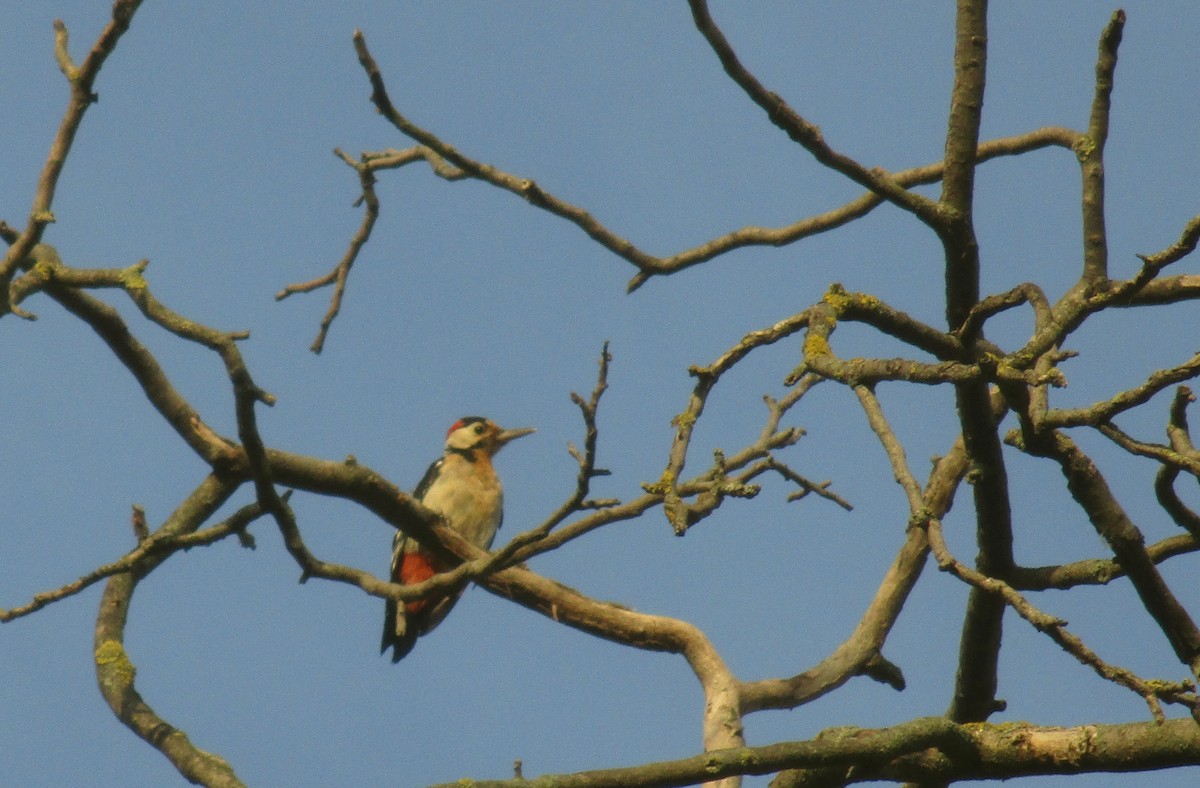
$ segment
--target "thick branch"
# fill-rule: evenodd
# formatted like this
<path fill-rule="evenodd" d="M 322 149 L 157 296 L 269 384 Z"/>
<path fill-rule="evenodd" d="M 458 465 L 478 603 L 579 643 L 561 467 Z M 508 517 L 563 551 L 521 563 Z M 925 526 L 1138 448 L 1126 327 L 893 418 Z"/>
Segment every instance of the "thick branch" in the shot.
<path fill-rule="evenodd" d="M 987 47 L 987 0 L 957 0 L 954 63 L 954 78 L 945 147 L 945 171 L 940 206 L 947 220 L 936 226 L 945 248 L 946 266 L 946 309 L 948 324 L 952 330 L 961 326 L 979 298 L 979 251 L 973 228 L 973 187 L 985 82 Z"/>
<path fill-rule="evenodd" d="M 710 752 L 682 760 L 647 764 L 641 766 L 559 775 L 550 775 L 530 780 L 469 781 L 475 788 L 663 788 L 692 785 L 709 780 L 732 776 L 769 774 L 785 768 L 801 766 L 820 767 L 866 763 L 880 764 L 907 754 L 935 747 L 957 750 L 970 745 L 966 732 L 940 718 L 923 718 L 887 729 L 838 728 L 825 731 L 813 740 Z M 450 783 L 433 788 L 451 788 Z"/>
<path fill-rule="evenodd" d="M 515 780 L 470 780 L 475 788 L 663 788 L 692 785 L 714 777 L 735 774 L 768 774 L 787 768 L 811 769 L 855 766 L 853 773 L 845 772 L 843 781 L 924 781 L 977 780 L 1099 772 L 1131 772 L 1200 764 L 1200 729 L 1192 720 L 1171 720 L 1164 723 L 1132 723 L 1061 728 L 1020 724 L 959 726 L 940 718 L 921 718 L 887 729 L 833 728 L 810 740 L 710 753 L 676 761 L 652 763 L 640 766 Z M 785 772 L 772 784 L 773 788 L 801 788 L 805 774 Z M 452 783 L 434 788 L 450 788 Z"/>
<path fill-rule="evenodd" d="M 1071 728 L 1043 727 L 1021 724 L 969 726 L 974 746 L 957 751 L 949 749 L 931 749 L 901 757 L 883 767 L 856 770 L 850 779 L 855 782 L 878 780 L 934 785 L 952 781 L 993 780 L 1052 775 L 1071 775 L 1101 772 L 1131 772 L 1163 769 L 1200 763 L 1200 728 L 1189 718 L 1162 723 L 1145 722 L 1110 725 L 1088 725 Z M 780 778 L 771 788 L 799 788 L 799 784 Z"/>
<path fill-rule="evenodd" d="M 1013 567 L 1013 536 L 1007 476 L 996 432 L 996 419 L 989 405 L 985 385 L 968 383 L 956 387 L 959 414 L 969 461 L 976 521 L 976 536 L 979 549 L 976 564 L 982 573 L 995 577 L 1006 577 Z M 973 588 L 969 596 L 960 639 L 959 662 L 953 699 L 948 712 L 950 718 L 960 722 L 982 721 L 1002 707 L 996 698 L 998 665 L 1003 623 L 1004 604 L 995 597 Z"/>
<path fill-rule="evenodd" d="M 986 73 L 987 47 L 987 4 L 985 0 L 959 0 L 957 4 L 955 32 L 954 79 L 945 148 L 946 171 L 944 176 L 941 202 L 959 217 L 969 216 L 972 209 L 975 159 L 983 102 Z"/>
<path fill-rule="evenodd" d="M 1098 59 L 1095 70 L 1096 77 L 1094 97 L 1086 135 L 1075 148 L 1081 164 L 1082 186 L 1082 217 L 1084 252 L 1083 280 L 1089 283 L 1101 283 L 1107 278 L 1107 245 L 1104 200 L 1104 176 L 1103 153 L 1108 136 L 1110 101 L 1119 46 L 1125 21 L 1125 11 L 1116 10 L 1100 39 Z"/>
<path fill-rule="evenodd" d="M 1023 447 L 1035 454 L 1050 457 L 1060 465 L 1071 494 L 1087 514 L 1098 533 L 1104 538 L 1127 573 L 1144 606 L 1160 627 L 1181 662 L 1189 667 L 1193 674 L 1200 677 L 1200 631 L 1184 607 L 1169 588 L 1147 552 L 1141 532 L 1130 519 L 1111 491 L 1098 468 L 1071 440 L 1060 433 L 1054 432 L 1045 436 L 1035 444 Z"/>

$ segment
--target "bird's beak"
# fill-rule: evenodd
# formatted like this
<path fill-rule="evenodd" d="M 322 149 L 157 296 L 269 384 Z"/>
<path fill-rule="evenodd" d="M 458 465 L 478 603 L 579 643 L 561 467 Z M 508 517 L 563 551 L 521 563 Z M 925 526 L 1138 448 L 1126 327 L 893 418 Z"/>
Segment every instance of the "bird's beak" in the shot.
<path fill-rule="evenodd" d="M 535 428 L 529 427 L 524 428 L 520 428 L 504 430 L 496 436 L 496 442 L 497 450 L 509 442 L 516 439 L 530 434 L 535 432 Z"/>

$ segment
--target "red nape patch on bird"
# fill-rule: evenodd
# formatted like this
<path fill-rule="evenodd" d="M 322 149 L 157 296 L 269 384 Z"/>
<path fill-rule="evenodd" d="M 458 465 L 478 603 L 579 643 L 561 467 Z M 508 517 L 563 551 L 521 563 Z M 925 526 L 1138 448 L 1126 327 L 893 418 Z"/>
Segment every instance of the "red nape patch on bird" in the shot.
<path fill-rule="evenodd" d="M 419 583 L 429 579 L 441 571 L 441 566 L 429 555 L 423 552 L 403 553 L 399 568 L 399 582 L 408 585 Z M 405 611 L 411 614 L 418 613 L 429 605 L 430 599 L 422 599 L 405 603 Z"/>

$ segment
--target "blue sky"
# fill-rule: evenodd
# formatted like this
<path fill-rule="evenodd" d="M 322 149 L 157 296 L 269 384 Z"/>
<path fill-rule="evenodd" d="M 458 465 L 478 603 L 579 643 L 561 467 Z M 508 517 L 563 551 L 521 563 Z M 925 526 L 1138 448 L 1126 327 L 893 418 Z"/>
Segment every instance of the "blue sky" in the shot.
<path fill-rule="evenodd" d="M 488 185 L 442 182 L 420 165 L 380 175 L 381 220 L 352 273 L 344 308 L 320 357 L 308 352 L 329 292 L 272 301 L 281 286 L 328 271 L 359 224 L 357 177 L 331 153 L 407 146 L 373 109 L 350 35 L 362 28 L 400 111 L 464 151 L 578 204 L 650 253 L 669 255 L 746 224 L 775 226 L 838 206 L 861 191 L 786 140 L 725 76 L 681 3 L 146 3 L 108 64 L 63 175 L 46 238 L 73 267 L 125 266 L 149 257 L 149 286 L 168 307 L 220 329 L 252 331 L 242 348 L 257 382 L 280 400 L 259 419 L 268 444 L 333 460 L 352 454 L 407 489 L 417 482 L 452 420 L 471 412 L 540 430 L 499 457 L 509 503 L 500 541 L 538 522 L 570 492 L 576 470 L 564 446 L 583 437 L 569 391 L 590 391 L 602 342 L 611 341 L 610 387 L 601 406 L 598 496 L 632 497 L 663 470 L 675 415 L 691 390 L 687 366 L 708 363 L 743 336 L 812 305 L 834 281 L 941 325 L 940 245 L 910 217 L 885 206 L 855 225 L 787 247 L 742 250 L 625 294 L 633 269 L 568 224 Z M 339 584 L 296 584 L 298 570 L 265 520 L 252 553 L 231 542 L 175 556 L 137 590 L 127 643 L 145 699 L 201 747 L 223 755 L 249 785 L 403 784 L 507 776 L 518 757 L 532 775 L 687 756 L 700 750 L 701 693 L 681 658 L 620 649 L 472 588 L 448 620 L 397 667 L 376 653 L 382 602 Z M 818 499 L 786 504 L 787 487 L 771 480 L 754 502 L 732 501 L 682 540 L 658 513 L 597 532 L 530 567 L 597 597 L 688 620 L 703 628 L 741 679 L 791 675 L 814 664 L 847 636 L 904 536 L 904 499 L 851 394 L 826 384 L 790 416 L 809 434 L 783 457 L 854 502 L 853 514 Z M 41 296 L 24 304 L 41 319 L 0 323 L 4 519 L 0 527 L 0 607 L 15 606 L 127 551 L 133 502 L 157 525 L 202 477 L 204 468 L 154 414 L 126 372 L 82 325 Z M 713 13 L 750 69 L 820 127 L 833 146 L 870 166 L 900 169 L 941 159 L 953 37 L 946 3 L 713 3 Z M 1107 158 L 1110 258 L 1115 276 L 1172 242 L 1198 209 L 1200 6 L 1133 1 L 1120 56 Z M 5 744 L 0 783 L 21 786 L 183 784 L 164 758 L 116 723 L 95 688 L 90 647 L 99 586 L 0 629 L 0 728 Z M 1096 3 L 993 3 L 984 137 L 1087 122 L 1097 38 L 1114 7 Z M 804 738 L 832 725 L 881 726 L 944 711 L 951 694 L 964 587 L 929 567 L 884 650 L 909 681 L 903 694 L 863 679 L 801 709 L 748 716 L 749 744 Z M 985 165 L 978 176 L 977 221 L 988 293 L 1034 279 L 1056 297 L 1079 272 L 1078 166 L 1058 148 Z M 79 60 L 106 20 L 105 1 L 0 4 L 0 218 L 21 227 L 67 91 L 53 59 L 51 19 L 64 18 Z M 1008 719 L 1067 725 L 1147 719 L 1141 700 L 1093 676 L 1011 615 L 1000 682 Z M 1076 336 L 1060 404 L 1089 404 L 1195 352 L 1195 307 L 1181 304 L 1156 313 L 1104 316 Z M 1185 677 L 1125 583 L 1034 597 L 1108 659 L 1154 679 Z M 1069 502 L 1055 469 L 1012 456 L 1019 561 L 1033 565 L 1105 555 L 1104 544 Z M 739 449 L 762 428 L 761 394 L 781 395 L 800 348 L 793 340 L 759 352 L 721 383 L 697 432 L 693 468 L 714 448 Z M 384 573 L 392 530 L 350 506 L 298 493 L 293 502 L 309 547 L 323 558 Z M 121 297 L 108 294 L 210 425 L 234 435 L 232 399 L 218 358 L 147 325 Z M 887 385 L 879 393 L 920 477 L 954 437 L 949 392 Z M 1125 462 L 1085 435 L 1150 541 L 1175 532 L 1151 498 L 1152 466 Z M 902 353 L 860 326 L 843 326 L 833 345 L 841 356 Z M 967 496 L 946 520 L 951 547 L 965 560 L 974 554 Z M 1198 609 L 1195 561 L 1184 556 L 1163 570 L 1183 600 Z M 1088 785 L 1187 785 L 1198 776 L 1190 772 L 1088 779 Z M 1015 310 L 988 331 L 1008 347 L 1028 336 L 1028 311 Z M 1159 441 L 1167 399 L 1121 425 Z"/>

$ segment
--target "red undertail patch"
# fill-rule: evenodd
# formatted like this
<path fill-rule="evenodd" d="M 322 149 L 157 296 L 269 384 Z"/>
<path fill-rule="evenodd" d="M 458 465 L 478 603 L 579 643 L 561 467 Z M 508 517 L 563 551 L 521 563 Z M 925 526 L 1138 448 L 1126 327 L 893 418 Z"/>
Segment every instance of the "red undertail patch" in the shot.
<path fill-rule="evenodd" d="M 415 584 L 429 579 L 442 570 L 441 565 L 431 556 L 424 552 L 403 553 L 399 568 L 399 582 L 406 585 Z M 405 611 L 410 614 L 416 614 L 426 608 L 431 600 L 427 599 L 422 599 L 405 603 Z"/>

